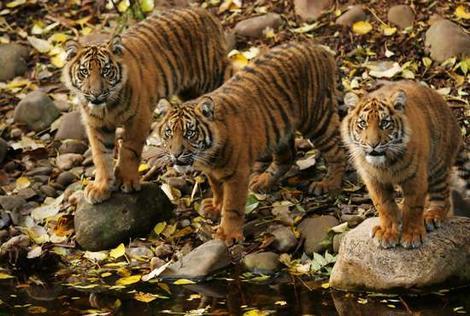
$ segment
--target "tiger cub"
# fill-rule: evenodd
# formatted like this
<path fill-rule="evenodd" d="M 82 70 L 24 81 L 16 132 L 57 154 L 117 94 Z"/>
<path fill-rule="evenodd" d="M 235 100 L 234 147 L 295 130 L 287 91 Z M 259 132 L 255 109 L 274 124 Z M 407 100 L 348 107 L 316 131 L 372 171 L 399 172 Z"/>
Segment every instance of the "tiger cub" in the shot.
<path fill-rule="evenodd" d="M 351 109 L 342 123 L 341 131 L 343 139 L 350 151 L 355 166 L 366 185 L 372 200 L 379 213 L 380 225 L 373 228 L 372 235 L 375 241 L 384 248 L 394 247 L 399 243 L 406 248 L 416 248 L 422 244 L 426 231 L 439 227 L 445 219 L 450 205 L 449 196 L 449 173 L 457 155 L 461 144 L 461 137 L 457 123 L 443 98 L 431 88 L 411 81 L 402 81 L 386 85 L 360 99 L 352 94 L 345 98 L 345 104 Z M 403 191 L 404 201 L 401 211 L 394 199 L 394 185 L 399 185 Z"/>
<path fill-rule="evenodd" d="M 249 185 L 253 191 L 268 191 L 273 184 L 289 170 L 295 159 L 294 137 L 297 130 L 313 141 L 328 163 L 328 172 L 324 180 L 311 184 L 310 191 L 321 193 L 340 189 L 345 166 L 345 154 L 340 145 L 339 122 L 336 100 L 336 69 L 334 57 L 325 49 L 309 41 L 299 43 L 293 42 L 274 48 L 241 70 L 218 89 L 199 98 L 179 105 L 170 105 L 158 128 L 162 143 L 170 161 L 177 167 L 190 165 L 206 174 L 214 197 L 202 201 L 201 210 L 202 214 L 223 215 L 215 237 L 230 243 L 243 238 L 242 228 L 244 220 L 244 211 Z M 267 157 L 272 157 L 272 163 L 262 172 L 257 172 L 249 183 L 250 172 L 258 159 L 265 161 Z"/>
<path fill-rule="evenodd" d="M 222 84 L 225 78 L 230 76 L 231 69 L 226 54 L 228 49 L 222 28 L 217 19 L 204 10 L 198 9 L 166 10 L 160 14 L 151 16 L 127 30 L 122 36 L 115 36 L 108 43 L 81 45 L 73 40 L 66 43 L 67 61 L 63 71 L 63 78 L 67 87 L 80 98 L 81 110 L 92 151 L 93 159 L 96 169 L 95 181 L 89 184 L 85 190 L 85 198 L 91 203 L 98 203 L 110 198 L 111 187 L 120 185 L 121 191 L 128 192 L 141 189 L 138 171 L 142 149 L 149 131 L 154 107 L 160 98 L 178 94 L 184 99 L 190 99 L 212 90 Z M 123 141 L 113 175 L 112 156 L 116 127 L 124 127 Z"/>

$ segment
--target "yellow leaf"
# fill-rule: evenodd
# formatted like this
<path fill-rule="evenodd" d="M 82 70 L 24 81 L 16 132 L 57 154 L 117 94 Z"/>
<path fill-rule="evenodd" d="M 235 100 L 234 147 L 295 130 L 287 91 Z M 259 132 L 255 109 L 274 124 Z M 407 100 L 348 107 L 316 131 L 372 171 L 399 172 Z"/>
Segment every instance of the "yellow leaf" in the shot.
<path fill-rule="evenodd" d="M 174 234 L 176 230 L 177 224 L 176 222 L 175 224 L 171 225 L 167 225 L 163 231 L 162 234 L 167 238 L 168 238 Z"/>
<path fill-rule="evenodd" d="M 5 279 L 15 278 L 13 277 L 15 276 L 9 275 L 10 274 L 4 272 L 0 272 L 0 280 Z"/>
<path fill-rule="evenodd" d="M 16 180 L 16 189 L 19 190 L 24 189 L 30 186 L 31 184 L 30 180 L 26 177 L 24 177 L 22 176 Z"/>
<path fill-rule="evenodd" d="M 138 169 L 138 171 L 139 173 L 147 171 L 149 169 L 149 165 L 145 163 L 141 163 Z"/>
<path fill-rule="evenodd" d="M 115 248 L 111 250 L 109 256 L 115 259 L 120 257 L 124 255 L 125 253 L 125 247 L 123 243 L 121 243 Z"/>
<path fill-rule="evenodd" d="M 143 12 L 145 13 L 153 11 L 154 7 L 154 0 L 140 0 L 140 7 L 142 11 Z"/>
<path fill-rule="evenodd" d="M 111 276 L 113 274 L 110 272 L 105 272 L 100 275 L 103 279 L 104 278 Z"/>
<path fill-rule="evenodd" d="M 386 26 L 382 28 L 383 32 L 385 36 L 390 36 L 396 33 L 397 29 L 396 27 L 394 27 Z"/>
<path fill-rule="evenodd" d="M 68 38 L 67 34 L 63 33 L 55 33 L 49 37 L 48 40 L 48 41 L 53 42 L 57 42 L 61 43 L 65 42 Z"/>
<path fill-rule="evenodd" d="M 256 309 L 252 309 L 254 310 L 245 311 L 247 312 L 243 313 L 243 316 L 265 316 L 269 315 L 269 312 L 264 311 Z"/>
<path fill-rule="evenodd" d="M 327 289 L 331 286 L 330 285 L 327 281 L 326 283 L 321 284 L 321 287 L 325 289 Z"/>
<path fill-rule="evenodd" d="M 287 302 L 285 301 L 277 301 L 276 300 L 275 305 L 279 305 L 282 306 L 287 305 Z"/>
<path fill-rule="evenodd" d="M 355 22 L 352 27 L 352 30 L 355 34 L 362 35 L 366 34 L 372 30 L 372 26 L 369 22 L 365 21 L 357 21 L 359 22 Z"/>
<path fill-rule="evenodd" d="M 90 34 L 93 30 L 93 28 L 86 26 L 88 27 L 85 27 L 80 31 L 81 35 L 86 36 Z"/>
<path fill-rule="evenodd" d="M 432 64 L 432 60 L 428 57 L 423 57 L 422 59 L 423 65 L 427 68 L 429 68 Z"/>
<path fill-rule="evenodd" d="M 116 281 L 116 285 L 120 285 L 124 286 L 136 283 L 140 281 L 141 277 L 140 275 L 134 275 L 130 276 L 121 278 Z"/>
<path fill-rule="evenodd" d="M 154 231 L 156 235 L 160 235 L 163 231 L 165 228 L 167 224 L 166 222 L 161 222 L 157 224 L 156 224 L 153 230 L 154 230 Z"/>
<path fill-rule="evenodd" d="M 142 292 L 138 292 L 134 294 L 134 299 L 146 303 L 148 303 L 158 298 L 166 298 L 168 297 L 157 295 L 159 294 L 146 293 Z"/>
<path fill-rule="evenodd" d="M 243 54 L 238 51 L 232 51 L 229 55 L 229 59 L 231 60 L 233 67 L 235 67 L 236 70 L 239 70 L 246 66 L 249 62 L 248 58 Z"/>
<path fill-rule="evenodd" d="M 28 36 L 27 38 L 29 42 L 38 52 L 43 53 L 48 53 L 51 48 L 51 46 L 48 41 L 31 36 Z"/>
<path fill-rule="evenodd" d="M 51 64 L 58 68 L 62 68 L 65 64 L 66 60 L 66 55 L 65 51 L 61 52 L 61 53 L 54 56 L 50 58 Z"/>
<path fill-rule="evenodd" d="M 12 1 L 7 4 L 6 5 L 7 8 L 12 8 L 22 5 L 26 3 L 26 0 L 14 0 L 16 1 Z"/>
<path fill-rule="evenodd" d="M 46 308 L 42 306 L 31 306 L 26 310 L 31 314 L 42 314 L 47 312 L 48 311 L 47 308 Z"/>
<path fill-rule="evenodd" d="M 174 280 L 173 284 L 178 285 L 185 285 L 190 284 L 194 284 L 196 283 L 192 281 L 187 279 L 179 279 L 175 281 Z"/>
<path fill-rule="evenodd" d="M 38 35 L 42 34 L 44 31 L 44 23 L 41 21 L 36 21 L 33 25 L 32 29 L 31 30 L 31 34 Z"/>
<path fill-rule="evenodd" d="M 130 4 L 129 0 L 124 0 L 120 1 L 117 7 L 119 12 L 123 12 L 127 11 L 128 7 L 129 9 Z"/>
<path fill-rule="evenodd" d="M 456 9 L 455 11 L 455 15 L 459 18 L 466 19 L 470 19 L 470 12 L 467 12 L 464 6 L 463 5 L 459 5 Z"/>
<path fill-rule="evenodd" d="M 165 283 L 158 283 L 158 286 L 166 292 L 171 295 L 171 291 L 169 286 Z"/>

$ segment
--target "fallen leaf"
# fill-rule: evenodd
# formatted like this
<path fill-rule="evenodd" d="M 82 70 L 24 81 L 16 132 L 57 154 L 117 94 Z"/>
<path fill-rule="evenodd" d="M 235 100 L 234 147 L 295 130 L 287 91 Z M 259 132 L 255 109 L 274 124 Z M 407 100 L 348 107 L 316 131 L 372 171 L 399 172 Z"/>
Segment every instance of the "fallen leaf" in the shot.
<path fill-rule="evenodd" d="M 0 280 L 4 279 L 8 279 L 13 278 L 15 277 L 5 272 L 0 272 Z"/>
<path fill-rule="evenodd" d="M 30 259 L 39 257 L 42 253 L 42 247 L 40 246 L 34 246 L 27 254 L 27 258 Z"/>
<path fill-rule="evenodd" d="M 456 9 L 455 11 L 455 15 L 459 18 L 466 19 L 470 19 L 470 12 L 467 12 L 465 7 L 463 5 L 459 5 Z"/>
<path fill-rule="evenodd" d="M 26 3 L 26 0 L 14 0 L 16 1 L 12 1 L 6 4 L 6 7 L 9 8 L 14 8 L 18 6 L 22 5 Z"/>
<path fill-rule="evenodd" d="M 16 188 L 17 190 L 21 190 L 26 188 L 30 186 L 31 184 L 29 178 L 22 176 L 23 177 L 19 177 L 16 181 Z"/>
<path fill-rule="evenodd" d="M 142 281 L 146 282 L 151 279 L 158 277 L 172 262 L 171 260 L 160 267 L 153 270 L 149 273 L 145 275 L 142 276 Z"/>
<path fill-rule="evenodd" d="M 99 251 L 95 252 L 87 251 L 84 254 L 84 258 L 88 259 L 92 261 L 102 261 L 108 258 L 108 253 L 105 251 Z"/>
<path fill-rule="evenodd" d="M 372 26 L 369 22 L 365 21 L 358 21 L 353 24 L 352 29 L 353 33 L 360 35 L 363 35 L 368 33 L 372 30 Z"/>
<path fill-rule="evenodd" d="M 146 293 L 142 292 L 138 292 L 134 294 L 134 299 L 146 303 L 152 302 L 154 300 L 158 298 L 161 298 L 168 299 L 168 297 L 159 295 L 158 294 Z"/>
<path fill-rule="evenodd" d="M 45 307 L 41 306 L 29 306 L 27 309 L 28 313 L 31 314 L 42 314 L 47 312 L 49 310 Z"/>
<path fill-rule="evenodd" d="M 368 62 L 365 66 L 370 70 L 369 74 L 373 77 L 378 78 L 391 78 L 402 71 L 402 67 L 396 62 L 386 61 L 380 61 L 376 62 Z"/>
<path fill-rule="evenodd" d="M 139 275 L 132 275 L 130 276 L 121 278 L 117 280 L 115 284 L 124 286 L 136 283 L 140 281 L 141 280 L 141 276 Z"/>
<path fill-rule="evenodd" d="M 152 12 L 154 8 L 154 0 L 139 0 L 141 10 L 145 13 L 150 12 Z"/>
<path fill-rule="evenodd" d="M 61 194 L 60 196 L 54 199 L 51 203 L 45 204 L 32 210 L 31 214 L 32 218 L 38 221 L 42 220 L 55 215 L 59 212 L 60 208 L 60 206 L 64 198 L 64 194 Z"/>
<path fill-rule="evenodd" d="M 123 243 L 121 243 L 115 248 L 111 250 L 109 254 L 111 258 L 117 259 L 125 254 L 125 247 Z"/>
<path fill-rule="evenodd" d="M 174 280 L 173 284 L 178 285 L 185 285 L 190 284 L 194 284 L 196 283 L 192 281 L 187 279 L 179 279 L 175 281 Z"/>
<path fill-rule="evenodd" d="M 46 53 L 50 51 L 51 47 L 50 43 L 48 41 L 31 36 L 28 36 L 27 38 L 29 42 L 38 52 L 42 53 Z"/>
<path fill-rule="evenodd" d="M 167 224 L 166 222 L 161 222 L 156 224 L 153 230 L 154 231 L 156 235 L 160 235 L 163 231 L 165 228 Z"/>
<path fill-rule="evenodd" d="M 397 29 L 396 27 L 394 27 L 386 26 L 382 28 L 382 30 L 385 36 L 390 36 L 396 33 Z"/>
<path fill-rule="evenodd" d="M 312 155 L 304 159 L 298 159 L 296 163 L 300 170 L 304 170 L 309 168 L 315 165 L 316 164 L 316 160 L 315 155 Z"/>

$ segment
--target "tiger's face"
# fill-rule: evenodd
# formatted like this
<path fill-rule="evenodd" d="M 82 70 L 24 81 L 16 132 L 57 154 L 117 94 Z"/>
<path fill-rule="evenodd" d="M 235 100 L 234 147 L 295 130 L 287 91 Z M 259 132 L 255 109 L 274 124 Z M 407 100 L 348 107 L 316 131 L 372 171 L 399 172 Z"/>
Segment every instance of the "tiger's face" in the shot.
<path fill-rule="evenodd" d="M 165 152 L 166 158 L 170 165 L 173 165 L 177 171 L 181 171 L 197 162 L 208 164 L 210 155 L 210 151 L 213 147 L 216 135 L 212 131 L 212 127 L 214 116 L 214 105 L 211 99 L 203 97 L 201 101 L 193 101 L 187 102 L 181 105 L 174 105 L 165 100 L 160 100 L 159 107 L 164 115 L 157 129 Z"/>
<path fill-rule="evenodd" d="M 81 46 L 78 42 L 72 41 L 68 41 L 66 45 L 67 63 L 64 69 L 64 79 L 66 86 L 80 98 L 91 110 L 105 107 L 106 104 L 111 104 L 118 99 L 120 91 L 127 79 L 125 66 L 121 63 L 119 58 L 122 53 L 122 46 L 120 41 L 120 37 L 116 36 L 108 43 L 97 45 L 89 45 Z"/>
<path fill-rule="evenodd" d="M 382 96 L 378 97 L 365 97 L 361 99 L 352 94 L 348 94 L 345 99 L 345 103 L 350 109 L 349 113 L 342 123 L 342 134 L 346 144 L 350 147 L 353 158 L 360 156 L 364 157 L 367 162 L 376 166 L 382 166 L 392 159 L 403 153 L 409 140 L 409 132 L 408 125 L 404 111 L 406 106 L 406 96 L 405 92 L 400 90 L 388 98 Z"/>

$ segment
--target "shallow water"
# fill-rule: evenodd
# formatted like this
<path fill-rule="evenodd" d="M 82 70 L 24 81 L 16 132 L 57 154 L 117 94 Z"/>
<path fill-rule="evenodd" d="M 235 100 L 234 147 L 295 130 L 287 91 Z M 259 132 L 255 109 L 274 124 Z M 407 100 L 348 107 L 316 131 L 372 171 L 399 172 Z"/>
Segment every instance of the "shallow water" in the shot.
<path fill-rule="evenodd" d="M 470 288 L 446 291 L 419 296 L 383 296 L 375 294 L 355 293 L 348 293 L 322 288 L 326 281 L 304 281 L 287 276 L 263 283 L 246 282 L 241 279 L 231 280 L 215 280 L 204 283 L 184 285 L 174 285 L 168 282 L 168 288 L 163 283 L 146 284 L 119 290 L 94 288 L 77 290 L 76 288 L 51 284 L 39 284 L 45 280 L 33 279 L 37 284 L 26 286 L 13 279 L 0 281 L 0 315 L 26 315 L 34 313 L 45 315 L 82 315 L 86 314 L 103 315 L 202 315 L 242 315 L 248 312 L 250 316 L 263 315 L 405 315 L 413 314 L 420 315 L 444 315 L 463 314 L 470 311 Z M 168 298 L 157 298 L 149 303 L 138 301 L 135 297 L 138 292 L 157 294 Z M 169 289 L 171 294 L 164 290 Z"/>

